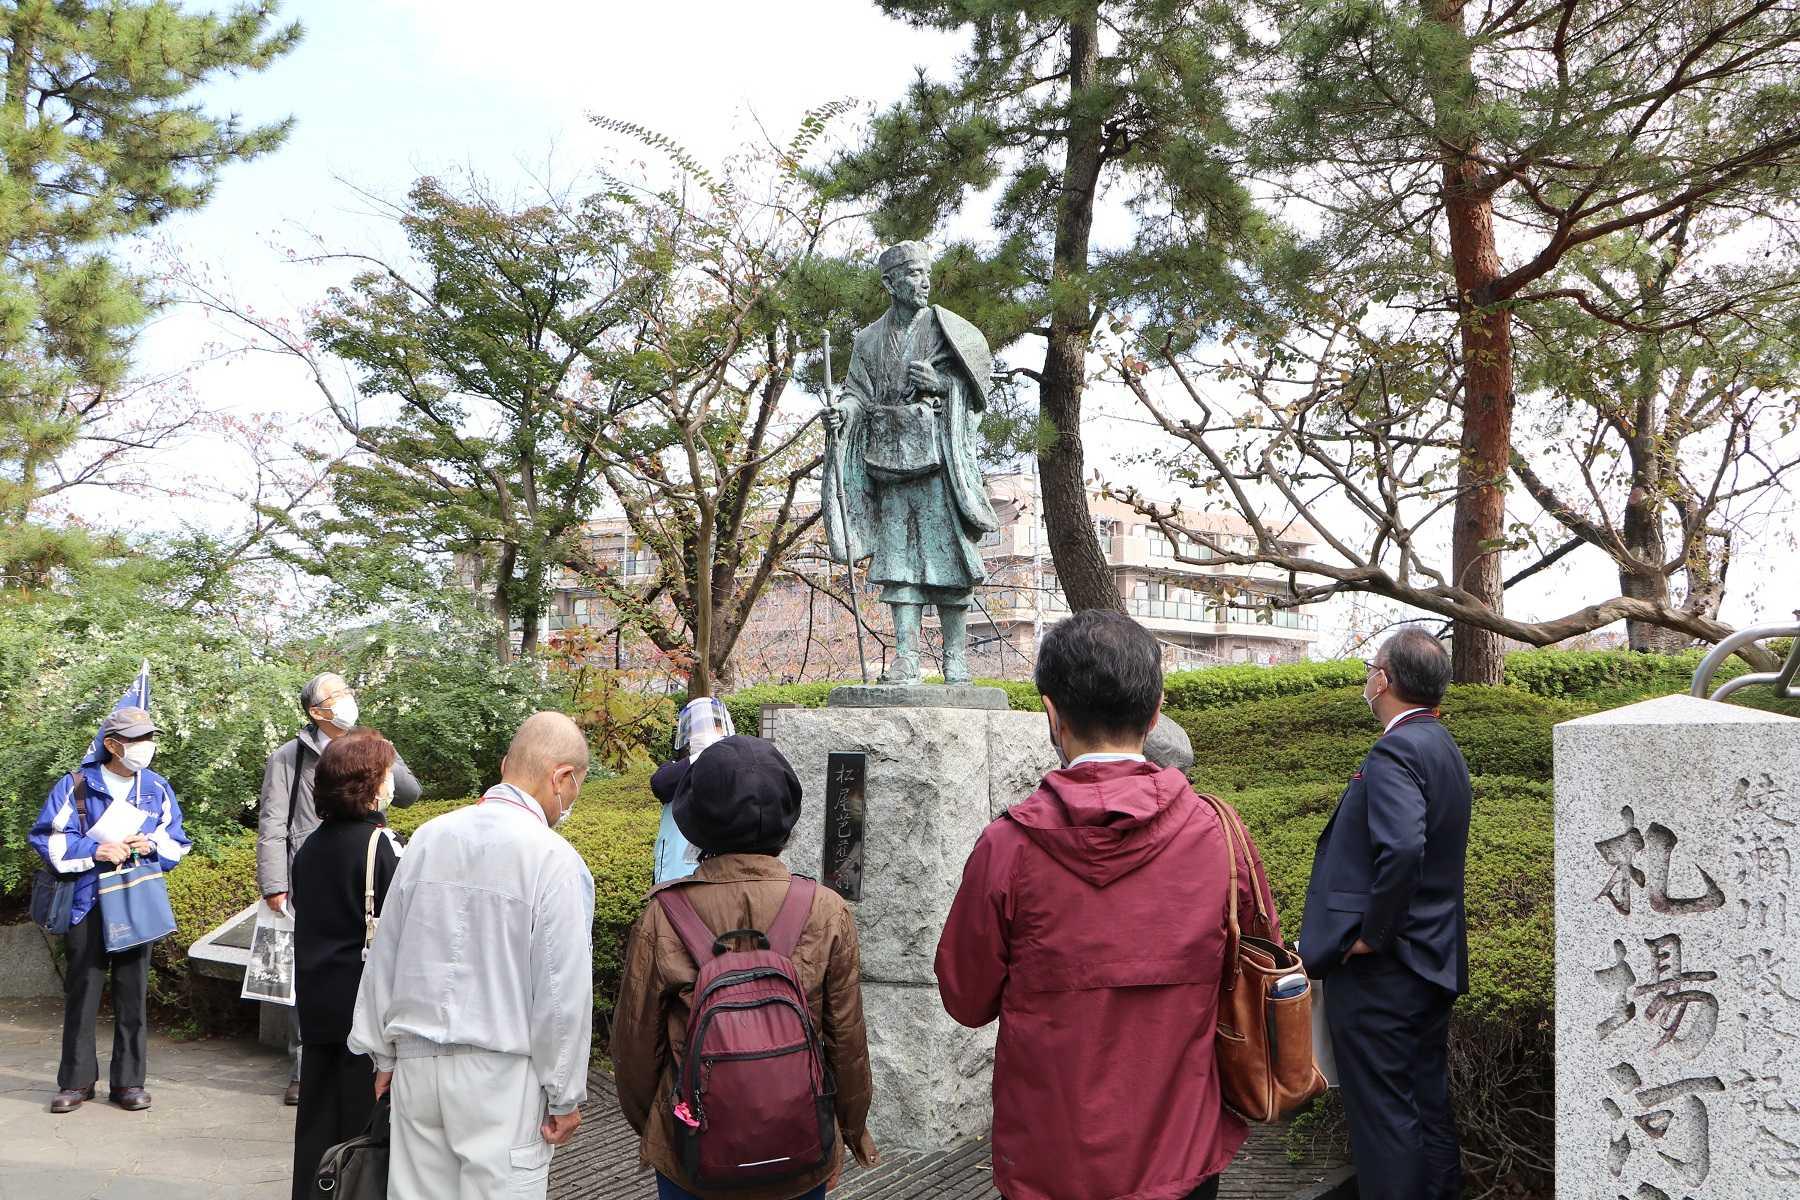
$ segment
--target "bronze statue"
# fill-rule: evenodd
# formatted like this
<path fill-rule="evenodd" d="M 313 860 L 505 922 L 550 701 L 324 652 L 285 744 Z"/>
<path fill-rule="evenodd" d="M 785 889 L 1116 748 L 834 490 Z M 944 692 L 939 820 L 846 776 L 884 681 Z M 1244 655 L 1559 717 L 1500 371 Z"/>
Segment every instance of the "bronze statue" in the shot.
<path fill-rule="evenodd" d="M 975 456 L 979 415 L 985 408 L 992 354 L 982 333 L 958 315 L 929 303 L 931 258 L 921 242 L 903 242 L 884 251 L 877 263 L 893 303 L 883 317 L 856 334 L 845 388 L 825 410 L 829 441 L 824 472 L 824 512 L 831 557 L 850 564 L 872 556 L 868 575 L 893 613 L 896 654 L 881 681 L 912 685 L 920 681 L 919 636 L 924 605 L 936 606 L 943 630 L 946 683 L 968 683 L 967 615 L 974 587 L 986 577 L 978 542 L 998 526 Z"/>

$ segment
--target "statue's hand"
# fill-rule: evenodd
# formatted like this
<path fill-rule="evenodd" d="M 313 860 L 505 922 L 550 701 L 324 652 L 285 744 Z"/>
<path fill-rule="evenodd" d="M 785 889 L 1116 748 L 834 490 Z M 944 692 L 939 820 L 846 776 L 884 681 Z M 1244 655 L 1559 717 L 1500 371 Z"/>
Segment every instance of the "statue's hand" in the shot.
<path fill-rule="evenodd" d="M 928 361 L 916 360 L 908 365 L 908 381 L 918 392 L 934 397 L 941 396 L 945 390 L 940 375 Z"/>
<path fill-rule="evenodd" d="M 844 409 L 840 404 L 833 402 L 828 402 L 823 410 L 823 418 L 826 428 L 833 433 L 841 432 L 847 418 Z"/>

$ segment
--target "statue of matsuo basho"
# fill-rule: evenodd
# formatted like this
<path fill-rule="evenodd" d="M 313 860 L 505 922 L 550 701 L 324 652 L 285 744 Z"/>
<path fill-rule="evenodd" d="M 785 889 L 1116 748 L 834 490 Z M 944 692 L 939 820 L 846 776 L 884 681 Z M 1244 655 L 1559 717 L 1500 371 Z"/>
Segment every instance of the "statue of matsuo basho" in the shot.
<path fill-rule="evenodd" d="M 881 681 L 910 685 L 920 680 L 919 637 L 923 607 L 935 605 L 942 625 L 946 683 L 968 682 L 967 617 L 974 587 L 986 577 L 978 541 L 998 526 L 976 459 L 979 415 L 985 409 L 992 353 L 980 330 L 952 312 L 929 303 L 931 257 L 922 243 L 905 241 L 882 252 L 877 263 L 892 304 L 882 317 L 856 334 L 844 389 L 825 412 L 830 438 L 824 471 L 824 513 L 831 557 L 842 564 L 873 556 L 867 575 L 893 613 L 896 654 Z"/>

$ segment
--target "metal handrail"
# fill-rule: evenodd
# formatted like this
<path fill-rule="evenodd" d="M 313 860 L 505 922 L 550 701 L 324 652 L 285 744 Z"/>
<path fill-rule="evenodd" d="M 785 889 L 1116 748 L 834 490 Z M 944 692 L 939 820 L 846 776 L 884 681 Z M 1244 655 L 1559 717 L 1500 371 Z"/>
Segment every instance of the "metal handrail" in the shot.
<path fill-rule="evenodd" d="M 1719 643 L 1707 654 L 1696 669 L 1690 691 L 1690 696 L 1707 698 L 1707 685 L 1720 664 L 1743 646 L 1769 638 L 1789 637 L 1795 640 L 1785 664 L 1777 671 L 1748 673 L 1726 681 L 1710 694 L 1710 699 L 1718 701 L 1746 687 L 1764 683 L 1771 684 L 1780 698 L 1800 699 L 1800 687 L 1795 686 L 1795 679 L 1800 670 L 1800 620 L 1796 624 L 1757 626 L 1737 632 Z"/>

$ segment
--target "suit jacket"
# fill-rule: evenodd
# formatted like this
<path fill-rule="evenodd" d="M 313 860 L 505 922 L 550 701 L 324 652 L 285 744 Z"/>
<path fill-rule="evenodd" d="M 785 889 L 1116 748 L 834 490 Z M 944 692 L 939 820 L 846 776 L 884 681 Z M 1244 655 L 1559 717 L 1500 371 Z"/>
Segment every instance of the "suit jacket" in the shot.
<path fill-rule="evenodd" d="M 1468 767 L 1455 741 L 1434 714 L 1410 714 L 1376 742 L 1342 796 L 1319 841 L 1307 894 L 1299 944 L 1309 976 L 1325 979 L 1359 937 L 1378 953 L 1391 953 L 1418 975 L 1460 995 L 1468 989 L 1464 872 L 1472 796 Z"/>

